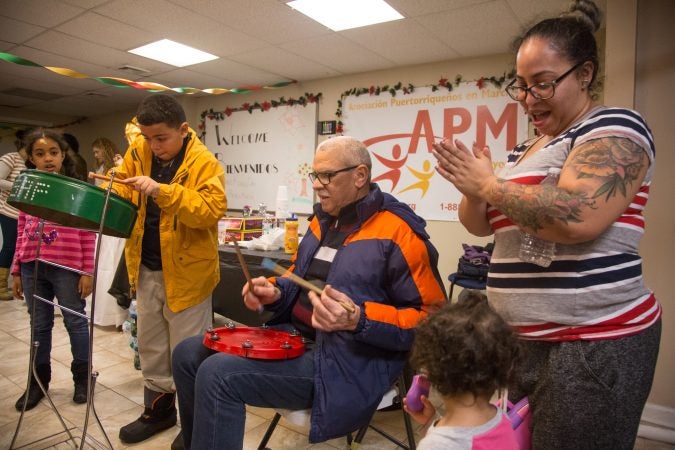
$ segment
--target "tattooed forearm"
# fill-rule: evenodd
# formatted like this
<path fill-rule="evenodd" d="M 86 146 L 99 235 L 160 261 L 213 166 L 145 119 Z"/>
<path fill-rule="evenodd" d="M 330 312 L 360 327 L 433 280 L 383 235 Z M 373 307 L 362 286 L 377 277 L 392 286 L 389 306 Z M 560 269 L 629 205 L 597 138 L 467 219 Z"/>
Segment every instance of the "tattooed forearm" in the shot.
<path fill-rule="evenodd" d="M 579 180 L 579 189 L 571 191 L 550 185 L 525 185 L 499 180 L 492 187 L 490 202 L 514 222 L 522 226 L 535 230 L 558 223 L 582 222 L 586 209 L 597 209 L 596 202 L 609 202 L 612 198 L 632 196 L 635 189 L 649 163 L 647 154 L 639 145 L 626 138 L 607 137 L 586 142 L 575 148 L 562 171 Z"/>
<path fill-rule="evenodd" d="M 543 228 L 546 224 L 553 224 L 557 221 L 566 223 L 573 222 L 581 222 L 582 208 L 595 208 L 595 200 L 588 197 L 584 192 L 569 192 L 552 185 L 523 185 L 498 179 L 493 188 L 491 201 L 498 209 L 513 221 L 523 226 L 536 230 Z"/>
<path fill-rule="evenodd" d="M 605 201 L 619 193 L 626 198 L 627 192 L 627 186 L 632 184 L 639 176 L 646 163 L 647 156 L 645 150 L 629 139 L 607 138 L 601 138 L 584 143 L 575 154 L 574 158 L 570 162 L 569 166 L 577 171 L 577 178 L 598 178 L 602 183 L 593 195 L 593 199 L 605 195 Z"/>

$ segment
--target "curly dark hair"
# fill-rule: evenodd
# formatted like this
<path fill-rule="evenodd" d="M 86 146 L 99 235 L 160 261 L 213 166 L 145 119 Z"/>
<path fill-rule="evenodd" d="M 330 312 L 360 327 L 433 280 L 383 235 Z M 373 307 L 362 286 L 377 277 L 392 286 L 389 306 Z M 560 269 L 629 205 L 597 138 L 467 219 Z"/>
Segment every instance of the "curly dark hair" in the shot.
<path fill-rule="evenodd" d="M 63 137 L 63 134 L 53 129 L 41 128 L 37 128 L 30 131 L 24 136 L 23 140 L 28 158 L 26 161 L 26 167 L 30 169 L 35 169 L 36 167 L 30 160 L 33 150 L 33 145 L 38 139 L 47 138 L 56 142 L 64 155 L 64 161 L 63 161 L 60 173 L 67 176 L 78 179 L 75 162 L 70 157 L 67 152 L 69 145 Z"/>
<path fill-rule="evenodd" d="M 515 367 L 522 358 L 522 349 L 517 337 L 509 325 L 495 312 L 490 308 L 484 296 L 476 292 L 472 292 L 460 302 L 446 305 L 437 312 L 429 315 L 418 326 L 411 356 L 411 363 L 414 368 L 425 373 L 428 379 L 442 396 L 453 396 L 470 392 L 475 397 L 489 398 L 496 391 L 507 386 L 512 379 Z"/>
<path fill-rule="evenodd" d="M 172 96 L 165 94 L 154 94 L 146 97 L 142 100 L 137 110 L 136 117 L 139 124 L 146 126 L 154 125 L 164 123 L 170 128 L 177 129 L 187 120 L 184 110 L 180 103 Z"/>
<path fill-rule="evenodd" d="M 600 27 L 602 15 L 596 4 L 591 0 L 576 0 L 570 4 L 568 11 L 555 18 L 549 18 L 541 21 L 534 25 L 522 36 L 517 38 L 513 43 L 513 48 L 516 53 L 523 43 L 533 38 L 540 38 L 548 41 L 553 48 L 557 50 L 560 55 L 568 59 L 573 65 L 589 61 L 594 65 L 593 74 L 588 87 L 591 92 L 597 90 L 597 75 L 599 67 L 599 61 L 597 45 L 594 34 Z"/>

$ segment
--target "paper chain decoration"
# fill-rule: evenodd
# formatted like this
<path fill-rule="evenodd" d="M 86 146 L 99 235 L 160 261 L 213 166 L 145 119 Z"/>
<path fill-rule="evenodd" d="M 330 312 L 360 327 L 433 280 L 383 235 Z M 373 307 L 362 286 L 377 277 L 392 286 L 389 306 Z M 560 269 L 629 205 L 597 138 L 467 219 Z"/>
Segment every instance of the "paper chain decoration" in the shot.
<path fill-rule="evenodd" d="M 151 92 L 172 91 L 185 94 L 204 93 L 215 95 L 230 93 L 242 94 L 264 89 L 272 89 L 281 88 L 297 82 L 295 80 L 283 82 L 279 82 L 268 86 L 244 86 L 232 89 L 220 88 L 213 88 L 201 89 L 189 87 L 178 87 L 172 88 L 158 83 L 134 81 L 116 77 L 91 77 L 68 68 L 44 66 L 12 54 L 0 52 L 0 59 L 10 63 L 26 66 L 43 68 L 63 76 L 81 79 L 93 79 L 107 85 L 122 88 L 133 88 L 150 91 Z"/>

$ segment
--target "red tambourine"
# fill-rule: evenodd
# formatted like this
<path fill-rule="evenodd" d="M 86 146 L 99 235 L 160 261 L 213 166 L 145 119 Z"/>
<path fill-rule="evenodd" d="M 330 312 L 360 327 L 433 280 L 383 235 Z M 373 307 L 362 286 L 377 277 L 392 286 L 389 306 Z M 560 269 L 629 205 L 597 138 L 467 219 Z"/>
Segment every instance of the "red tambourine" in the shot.
<path fill-rule="evenodd" d="M 254 359 L 291 359 L 302 355 L 305 350 L 304 339 L 300 336 L 283 331 L 251 327 L 225 327 L 207 330 L 204 336 L 203 344 L 212 350 Z"/>

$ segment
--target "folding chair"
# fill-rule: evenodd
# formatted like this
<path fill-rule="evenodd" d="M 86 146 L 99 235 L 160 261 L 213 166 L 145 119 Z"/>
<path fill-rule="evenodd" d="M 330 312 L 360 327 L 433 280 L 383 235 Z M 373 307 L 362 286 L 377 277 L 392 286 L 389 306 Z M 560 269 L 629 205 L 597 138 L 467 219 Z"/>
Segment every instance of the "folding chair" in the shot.
<path fill-rule="evenodd" d="M 377 409 L 378 411 L 392 406 L 397 396 L 400 403 L 406 431 L 407 444 L 399 440 L 376 426 L 372 425 L 372 418 L 370 423 L 357 431 L 356 436 L 352 438 L 352 434 L 347 435 L 347 440 L 352 450 L 357 450 L 369 427 L 401 448 L 408 450 L 415 450 L 416 448 L 413 425 L 409 416 L 402 408 L 402 398 L 407 391 L 410 381 L 410 377 L 407 370 L 403 370 L 392 388 L 384 396 Z M 275 414 L 258 447 L 258 450 L 268 450 L 267 445 L 278 423 L 282 416 L 295 425 L 302 426 L 308 426 L 311 414 L 311 409 L 301 410 L 286 410 L 278 409 Z"/>
<path fill-rule="evenodd" d="M 450 290 L 448 299 L 452 302 L 452 298 L 455 285 L 462 287 L 466 289 L 481 290 L 485 290 L 487 280 L 483 279 L 471 278 L 461 275 L 456 272 L 449 275 L 448 279 L 450 282 Z"/>

